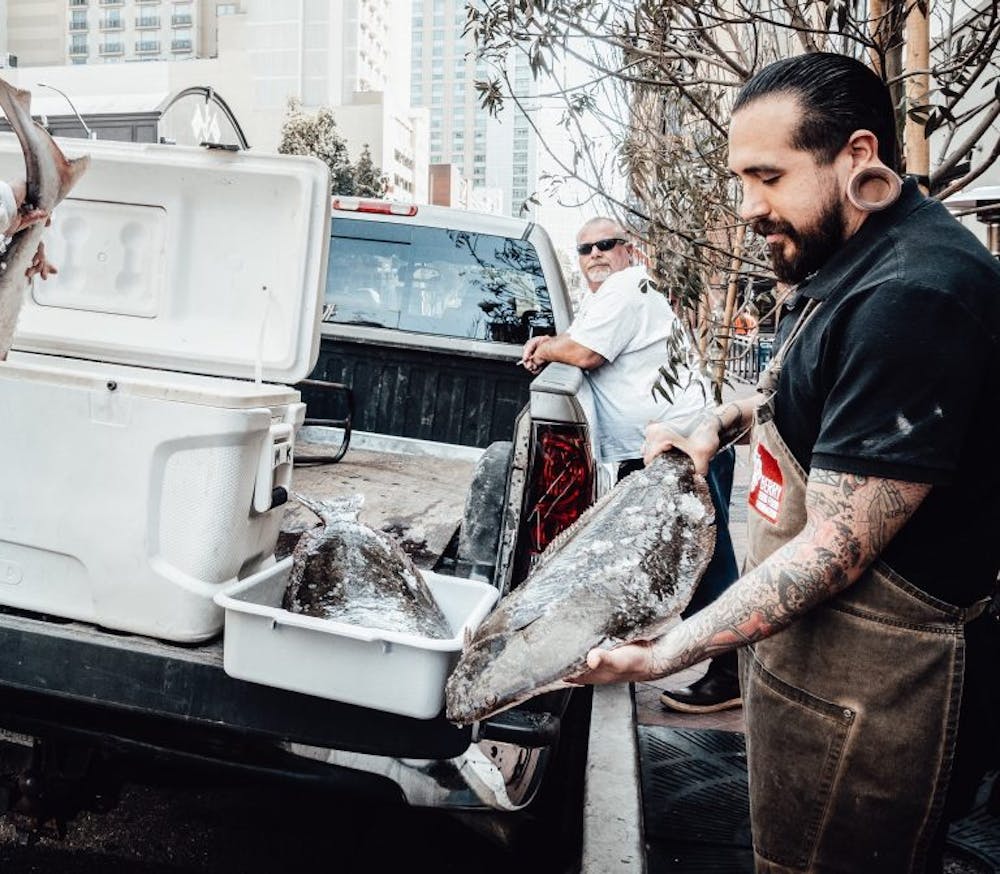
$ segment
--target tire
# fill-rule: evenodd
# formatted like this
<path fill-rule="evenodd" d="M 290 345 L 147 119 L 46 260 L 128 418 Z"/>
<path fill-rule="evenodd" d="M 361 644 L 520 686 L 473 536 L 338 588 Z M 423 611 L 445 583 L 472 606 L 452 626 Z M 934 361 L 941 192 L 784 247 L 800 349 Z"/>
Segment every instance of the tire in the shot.
<path fill-rule="evenodd" d="M 483 578 L 493 584 L 503 512 L 503 507 L 508 475 L 513 455 L 513 443 L 509 441 L 499 441 L 491 444 L 485 451 L 477 464 L 466 499 L 456 556 L 457 576 Z"/>

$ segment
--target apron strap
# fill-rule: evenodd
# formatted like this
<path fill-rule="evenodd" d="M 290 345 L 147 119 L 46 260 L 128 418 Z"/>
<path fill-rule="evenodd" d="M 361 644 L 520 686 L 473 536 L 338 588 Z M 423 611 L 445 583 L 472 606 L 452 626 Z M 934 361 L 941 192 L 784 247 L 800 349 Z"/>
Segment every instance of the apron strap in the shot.
<path fill-rule="evenodd" d="M 990 607 L 993 602 L 993 597 L 987 597 L 977 601 L 968 607 L 963 609 L 960 614 L 960 620 L 962 624 L 966 624 L 980 617 Z"/>
<path fill-rule="evenodd" d="M 788 351 L 819 308 L 822 301 L 815 299 L 809 299 L 804 307 L 802 312 L 786 339 L 768 366 L 761 374 L 758 380 L 757 390 L 772 395 L 776 392 L 778 381 L 783 363 Z"/>

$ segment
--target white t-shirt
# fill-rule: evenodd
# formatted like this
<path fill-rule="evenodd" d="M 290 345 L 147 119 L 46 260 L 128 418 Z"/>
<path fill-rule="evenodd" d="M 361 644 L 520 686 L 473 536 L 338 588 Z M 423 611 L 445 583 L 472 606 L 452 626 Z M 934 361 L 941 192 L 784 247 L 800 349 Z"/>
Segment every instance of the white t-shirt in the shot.
<path fill-rule="evenodd" d="M 585 293 L 577 315 L 567 332 L 572 339 L 604 357 L 607 363 L 586 372 L 591 398 L 583 397 L 584 406 L 593 405 L 588 413 L 594 432 L 599 461 L 610 462 L 641 457 L 645 426 L 652 421 L 669 421 L 683 426 L 709 404 L 710 390 L 694 372 L 682 367 L 678 377 L 681 387 L 673 390 L 671 403 L 651 393 L 659 374 L 659 368 L 667 363 L 666 341 L 677 319 L 663 295 L 654 290 L 641 291 L 641 281 L 647 278 L 644 267 L 631 267 L 613 274 L 594 292 Z"/>

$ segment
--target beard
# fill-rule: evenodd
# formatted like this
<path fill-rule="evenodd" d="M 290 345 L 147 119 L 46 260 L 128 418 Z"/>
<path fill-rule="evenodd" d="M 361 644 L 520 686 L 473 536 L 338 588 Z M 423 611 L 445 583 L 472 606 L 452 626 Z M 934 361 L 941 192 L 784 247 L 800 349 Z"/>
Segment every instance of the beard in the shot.
<path fill-rule="evenodd" d="M 595 283 L 602 283 L 612 275 L 613 271 L 610 265 L 599 264 L 588 269 L 585 274 L 588 281 Z"/>
<path fill-rule="evenodd" d="M 790 284 L 797 284 L 821 267 L 844 243 L 845 225 L 842 203 L 834 190 L 830 192 L 819 217 L 813 225 L 800 230 L 786 222 L 762 220 L 753 224 L 752 229 L 760 235 L 781 234 L 787 239 L 769 245 L 773 269 L 778 281 Z M 790 242 L 792 253 L 786 257 L 785 248 Z"/>

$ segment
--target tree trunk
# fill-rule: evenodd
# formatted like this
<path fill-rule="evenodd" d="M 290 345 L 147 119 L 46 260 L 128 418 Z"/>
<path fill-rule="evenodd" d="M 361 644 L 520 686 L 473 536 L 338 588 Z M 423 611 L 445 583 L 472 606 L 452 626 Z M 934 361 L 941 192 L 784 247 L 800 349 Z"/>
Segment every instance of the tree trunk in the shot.
<path fill-rule="evenodd" d="M 908 110 L 904 134 L 906 173 L 924 177 L 921 187 L 927 194 L 928 187 L 926 183 L 930 167 L 930 157 L 929 142 L 925 135 L 925 124 L 911 117 L 912 108 L 927 105 L 929 85 L 929 33 L 926 6 L 921 7 L 921 2 L 912 2 L 906 17 L 906 69 L 908 73 L 906 89 Z"/>

